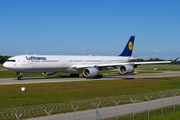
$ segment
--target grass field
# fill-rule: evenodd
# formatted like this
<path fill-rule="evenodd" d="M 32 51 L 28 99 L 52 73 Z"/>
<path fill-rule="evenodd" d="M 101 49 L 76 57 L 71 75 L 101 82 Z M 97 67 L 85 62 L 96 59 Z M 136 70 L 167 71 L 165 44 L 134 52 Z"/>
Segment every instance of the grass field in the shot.
<path fill-rule="evenodd" d="M 128 95 L 158 91 L 173 89 L 179 88 L 180 84 L 180 77 L 167 77 L 165 78 L 155 78 L 133 79 L 127 79 L 96 81 L 72 82 L 56 83 L 45 83 L 35 84 L 5 85 L 1 85 L 0 88 L 0 109 L 10 108 L 14 107 L 23 106 L 28 106 L 41 104 L 52 103 L 64 102 L 66 101 L 81 100 L 93 98 L 104 97 L 122 95 Z M 26 87 L 27 92 L 21 92 L 21 87 Z"/>
<path fill-rule="evenodd" d="M 0 64 L 0 69 L 5 69 L 3 66 L 3 64 Z"/>
<path fill-rule="evenodd" d="M 174 113 L 170 112 L 166 114 L 168 115 L 154 117 L 148 120 L 180 120 L 180 110 L 179 112 Z M 169 113 L 170 113 L 170 114 L 169 115 Z"/>

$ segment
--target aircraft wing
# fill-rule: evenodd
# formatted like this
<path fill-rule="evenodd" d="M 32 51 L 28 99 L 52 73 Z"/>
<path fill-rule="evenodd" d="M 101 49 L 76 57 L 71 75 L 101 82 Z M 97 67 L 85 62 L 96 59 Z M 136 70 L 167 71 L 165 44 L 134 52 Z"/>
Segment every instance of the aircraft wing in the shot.
<path fill-rule="evenodd" d="M 130 63 L 110 63 L 108 64 L 98 64 L 84 65 L 74 65 L 70 67 L 72 68 L 81 69 L 91 67 L 105 67 L 118 66 L 128 64 Z"/>
<path fill-rule="evenodd" d="M 70 67 L 72 68 L 81 69 L 91 67 L 108 67 L 119 66 L 128 64 L 135 65 L 150 64 L 154 64 L 167 63 L 171 63 L 171 61 L 153 61 L 151 62 L 130 62 L 120 63 L 116 63 L 102 64 L 97 64 L 83 65 L 74 65 Z"/>

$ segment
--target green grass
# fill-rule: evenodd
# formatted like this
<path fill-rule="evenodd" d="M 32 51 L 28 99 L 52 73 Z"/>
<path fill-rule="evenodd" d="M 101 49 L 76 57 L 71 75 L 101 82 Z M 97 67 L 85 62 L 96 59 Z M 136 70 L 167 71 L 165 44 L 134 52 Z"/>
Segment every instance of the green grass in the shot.
<path fill-rule="evenodd" d="M 152 92 L 173 89 L 178 89 L 180 85 L 180 77 L 167 77 L 165 78 L 152 78 L 134 79 L 130 79 L 108 80 L 104 80 L 90 81 L 92 80 L 81 82 L 74 82 L 52 83 L 48 83 L 30 84 L 8 85 L 1 85 L 0 88 L 0 109 L 2 109 L 23 106 L 27 106 L 43 104 L 52 103 L 64 102 L 76 100 L 82 100 L 94 98 L 103 97 L 125 95 L 130 95 L 135 94 Z M 27 92 L 21 92 L 21 87 L 26 87 Z"/>
<path fill-rule="evenodd" d="M 5 69 L 3 66 L 3 64 L 0 64 L 0 69 Z"/>
<path fill-rule="evenodd" d="M 169 115 L 169 113 L 166 115 L 155 117 L 154 117 L 148 120 L 179 120 L 180 118 L 180 111 L 173 113 L 172 112 L 171 114 L 172 110 Z M 179 107 L 179 106 L 178 105 L 178 107 Z"/>

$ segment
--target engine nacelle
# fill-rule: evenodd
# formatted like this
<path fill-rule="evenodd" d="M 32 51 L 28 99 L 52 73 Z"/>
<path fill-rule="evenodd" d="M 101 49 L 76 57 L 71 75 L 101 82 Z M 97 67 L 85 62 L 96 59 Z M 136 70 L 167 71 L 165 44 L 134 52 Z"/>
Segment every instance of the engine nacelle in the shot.
<path fill-rule="evenodd" d="M 119 72 L 122 74 L 128 74 L 133 72 L 134 71 L 134 67 L 131 65 L 129 64 L 125 64 L 127 65 L 123 65 L 119 67 Z"/>
<path fill-rule="evenodd" d="M 55 72 L 43 72 L 41 73 L 46 76 L 49 75 L 53 75 L 57 73 Z"/>
<path fill-rule="evenodd" d="M 85 68 L 83 71 L 83 75 L 88 78 L 92 78 L 97 76 L 99 74 L 99 70 L 97 68 L 93 67 L 89 68 Z"/>

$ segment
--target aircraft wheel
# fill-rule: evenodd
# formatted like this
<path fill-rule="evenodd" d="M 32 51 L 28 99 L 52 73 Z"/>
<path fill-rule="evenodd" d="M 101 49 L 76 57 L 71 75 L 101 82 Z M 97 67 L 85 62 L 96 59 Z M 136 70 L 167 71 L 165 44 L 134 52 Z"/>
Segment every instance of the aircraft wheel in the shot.
<path fill-rule="evenodd" d="M 77 74 L 75 73 L 74 72 L 73 77 L 76 77 Z"/>
<path fill-rule="evenodd" d="M 17 79 L 19 80 L 23 80 L 23 77 L 22 76 L 18 76 Z"/>
<path fill-rule="evenodd" d="M 102 73 L 100 76 L 99 74 L 95 77 L 98 78 L 102 78 L 103 77 Z"/>
<path fill-rule="evenodd" d="M 99 73 L 98 75 L 94 78 L 99 78 Z"/>
<path fill-rule="evenodd" d="M 70 77 L 79 77 L 79 74 L 74 73 L 73 75 L 71 72 Z"/>

